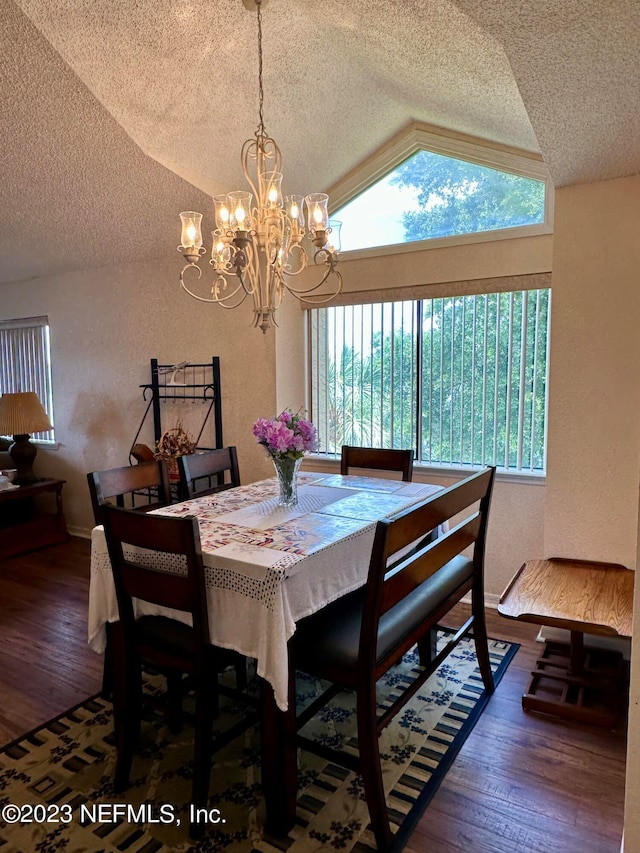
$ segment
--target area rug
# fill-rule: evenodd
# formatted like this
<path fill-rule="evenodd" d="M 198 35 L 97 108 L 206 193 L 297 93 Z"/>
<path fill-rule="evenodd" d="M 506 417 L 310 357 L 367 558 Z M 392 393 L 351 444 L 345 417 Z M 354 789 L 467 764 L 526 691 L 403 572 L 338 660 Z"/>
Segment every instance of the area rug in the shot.
<path fill-rule="evenodd" d="M 40 728 L 9 744 L 0 751 L 0 853 L 219 853 L 282 853 L 307 853 L 324 850 L 364 853 L 375 849 L 360 776 L 303 751 L 299 753 L 299 791 L 296 825 L 286 839 L 269 838 L 263 831 L 264 806 L 260 787 L 260 743 L 254 708 L 235 699 L 221 698 L 221 712 L 215 726 L 218 749 L 214 756 L 205 834 L 195 842 L 188 838 L 193 740 L 189 724 L 178 734 L 171 734 L 162 715 L 152 715 L 143 723 L 141 747 L 134 760 L 130 787 L 124 795 L 113 795 L 114 755 L 111 704 L 96 695 Z M 381 739 L 385 786 L 395 838 L 394 847 L 400 851 L 489 700 L 484 692 L 472 641 L 464 640 L 386 729 Z M 354 696 L 344 692 L 307 724 L 304 732 L 325 743 L 350 751 L 356 747 Z M 380 684 L 379 701 L 382 707 L 419 666 L 415 649 Z M 518 645 L 491 639 L 490 654 L 496 684 L 500 681 Z M 299 704 L 308 702 L 321 689 L 318 681 L 300 674 L 297 687 Z M 161 679 L 149 677 L 145 686 L 151 693 L 161 690 Z M 241 732 L 231 739 L 225 734 L 233 729 Z"/>

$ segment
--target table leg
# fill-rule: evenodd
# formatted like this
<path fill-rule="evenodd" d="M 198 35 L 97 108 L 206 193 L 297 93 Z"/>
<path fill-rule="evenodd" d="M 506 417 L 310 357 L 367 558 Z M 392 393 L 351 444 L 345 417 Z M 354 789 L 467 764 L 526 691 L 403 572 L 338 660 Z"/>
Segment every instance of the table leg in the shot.
<path fill-rule="evenodd" d="M 297 768 L 295 684 L 295 672 L 290 674 L 288 696 L 288 711 L 282 711 L 277 707 L 271 685 L 263 679 L 261 684 L 262 736 L 261 740 L 262 758 L 262 783 L 266 806 L 266 831 L 277 836 L 285 836 L 295 823 L 297 792 Z"/>
<path fill-rule="evenodd" d="M 580 631 L 571 630 L 570 635 L 570 654 L 568 672 L 571 675 L 577 676 L 583 674 L 584 670 L 585 653 L 584 644 L 584 634 Z"/>
<path fill-rule="evenodd" d="M 522 705 L 525 710 L 550 714 L 574 721 L 611 728 L 615 728 L 619 721 L 628 683 L 628 674 L 620 652 L 585 648 L 584 632 L 571 630 L 569 644 L 551 641 L 546 642 L 542 654 L 536 662 L 527 691 L 522 698 Z"/>

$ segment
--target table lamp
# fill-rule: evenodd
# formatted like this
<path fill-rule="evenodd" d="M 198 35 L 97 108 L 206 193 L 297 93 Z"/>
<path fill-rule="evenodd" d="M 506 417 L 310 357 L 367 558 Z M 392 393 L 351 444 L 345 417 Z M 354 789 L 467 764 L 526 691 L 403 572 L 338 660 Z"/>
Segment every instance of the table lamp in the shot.
<path fill-rule="evenodd" d="M 37 447 L 30 442 L 30 434 L 37 432 L 47 431 L 52 428 L 49 418 L 35 392 L 20 392 L 16 393 L 4 393 L 0 399 L 0 435 L 12 435 L 14 443 L 9 447 L 9 453 L 17 470 L 13 482 L 17 485 L 27 485 L 37 481 L 33 471 L 33 463 L 37 453 Z"/>

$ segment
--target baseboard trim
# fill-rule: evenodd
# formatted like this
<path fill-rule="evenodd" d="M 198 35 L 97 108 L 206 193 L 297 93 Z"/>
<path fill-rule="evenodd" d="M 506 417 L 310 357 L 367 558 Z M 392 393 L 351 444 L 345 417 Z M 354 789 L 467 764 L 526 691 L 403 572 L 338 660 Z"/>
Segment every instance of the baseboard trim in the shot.
<path fill-rule="evenodd" d="M 73 526 L 68 526 L 68 531 L 70 535 L 80 538 L 87 539 L 91 539 L 91 529 Z"/>
<path fill-rule="evenodd" d="M 630 660 L 631 650 L 631 639 L 623 637 L 606 637 L 592 634 L 584 633 L 584 640 L 585 646 L 592 648 L 596 648 L 620 652 L 625 660 Z M 549 641 L 569 644 L 570 638 L 570 633 L 568 630 L 546 626 L 541 626 L 538 634 L 536 638 L 536 642 L 544 642 Z"/>

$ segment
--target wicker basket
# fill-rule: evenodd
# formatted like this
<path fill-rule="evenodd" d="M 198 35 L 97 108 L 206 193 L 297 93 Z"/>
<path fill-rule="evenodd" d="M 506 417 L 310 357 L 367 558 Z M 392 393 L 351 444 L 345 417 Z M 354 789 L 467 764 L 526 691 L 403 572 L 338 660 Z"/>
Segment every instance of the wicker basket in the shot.
<path fill-rule="evenodd" d="M 177 426 L 165 431 L 157 443 L 155 455 L 155 459 L 164 459 L 167 464 L 170 480 L 175 482 L 179 480 L 179 475 L 177 459 L 180 456 L 193 454 L 196 449 L 196 444 L 179 423 Z"/>

